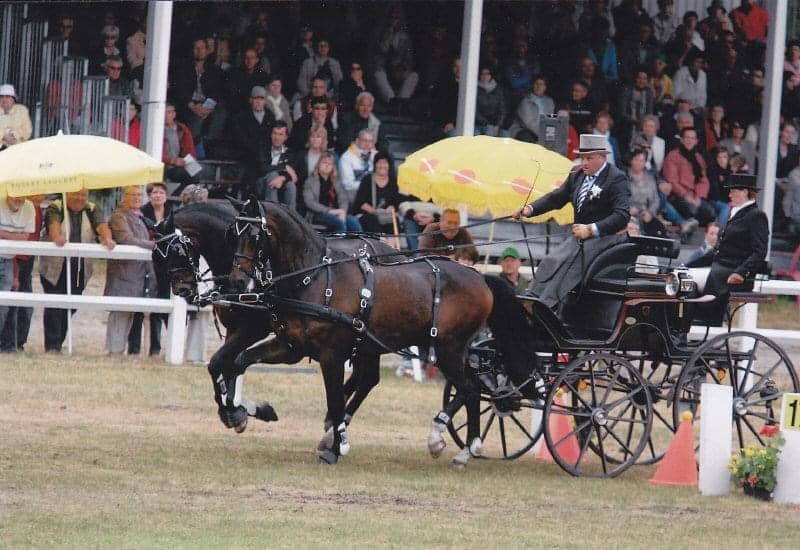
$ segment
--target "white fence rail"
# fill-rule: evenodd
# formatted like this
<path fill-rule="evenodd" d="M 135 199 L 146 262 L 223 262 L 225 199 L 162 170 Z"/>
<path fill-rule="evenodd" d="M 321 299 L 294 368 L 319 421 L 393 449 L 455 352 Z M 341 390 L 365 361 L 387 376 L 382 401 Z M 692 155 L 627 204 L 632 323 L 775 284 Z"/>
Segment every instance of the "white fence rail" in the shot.
<path fill-rule="evenodd" d="M 129 311 L 149 313 L 165 313 L 169 315 L 167 337 L 166 361 L 171 364 L 182 364 L 184 359 L 184 350 L 187 333 L 186 325 L 188 304 L 183 299 L 174 296 L 169 299 L 105 296 L 54 294 L 41 294 L 0 291 L 0 304 L 12 306 L 29 307 L 45 307 L 69 309 L 88 309 L 112 311 Z M 78 257 L 95 259 L 136 260 L 151 261 L 151 252 L 142 248 L 128 245 L 118 245 L 111 251 L 99 244 L 69 243 L 59 247 L 49 242 L 0 240 L 0 255 L 20 255 Z"/>

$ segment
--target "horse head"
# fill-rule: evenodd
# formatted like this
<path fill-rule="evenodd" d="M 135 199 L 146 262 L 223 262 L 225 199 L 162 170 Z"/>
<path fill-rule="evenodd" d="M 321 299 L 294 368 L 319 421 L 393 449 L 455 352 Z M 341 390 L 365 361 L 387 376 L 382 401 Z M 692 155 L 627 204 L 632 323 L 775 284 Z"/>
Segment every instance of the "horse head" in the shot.
<path fill-rule="evenodd" d="M 239 213 L 235 218 L 227 233 L 227 239 L 230 246 L 234 251 L 234 268 L 231 274 L 231 281 L 239 286 L 247 286 L 251 281 L 263 288 L 271 285 L 272 273 L 270 258 L 272 251 L 270 241 L 272 233 L 269 227 L 267 216 L 263 206 L 253 195 L 243 204 Z"/>
<path fill-rule="evenodd" d="M 166 276 L 170 281 L 172 292 L 176 295 L 190 301 L 196 298 L 198 293 L 197 284 L 200 279 L 199 266 L 199 254 L 196 244 L 192 242 L 189 236 L 183 234 L 180 229 L 175 228 L 173 215 L 172 214 L 156 226 L 156 237 L 155 246 L 152 254 L 154 269 L 159 275 Z"/>

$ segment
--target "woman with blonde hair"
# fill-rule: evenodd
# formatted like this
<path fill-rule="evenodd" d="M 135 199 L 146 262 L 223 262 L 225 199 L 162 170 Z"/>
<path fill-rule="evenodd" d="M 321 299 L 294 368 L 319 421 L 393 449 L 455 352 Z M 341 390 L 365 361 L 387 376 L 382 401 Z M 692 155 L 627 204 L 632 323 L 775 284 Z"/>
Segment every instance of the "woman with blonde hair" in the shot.
<path fill-rule="evenodd" d="M 347 214 L 349 206 L 347 196 L 341 184 L 336 167 L 335 158 L 332 153 L 325 151 L 320 155 L 319 160 L 311 176 L 307 178 L 303 187 L 303 194 L 305 205 L 312 223 L 324 225 L 328 231 L 337 232 L 351 231 L 362 232 L 362 227 L 358 219 L 354 216 Z"/>

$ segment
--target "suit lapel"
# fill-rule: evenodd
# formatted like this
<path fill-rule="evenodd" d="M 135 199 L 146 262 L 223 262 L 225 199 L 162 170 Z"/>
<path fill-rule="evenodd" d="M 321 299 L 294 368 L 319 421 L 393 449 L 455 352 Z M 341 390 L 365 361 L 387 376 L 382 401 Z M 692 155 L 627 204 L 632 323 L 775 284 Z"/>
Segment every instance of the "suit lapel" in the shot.
<path fill-rule="evenodd" d="M 610 165 L 607 164 L 605 168 L 601 170 L 601 171 L 595 179 L 592 185 L 600 187 L 602 189 L 607 179 L 607 175 L 609 171 Z M 577 205 L 580 190 L 587 176 L 582 171 L 579 175 L 573 199 L 573 204 Z M 583 204 L 582 203 L 581 210 L 587 207 L 589 203 L 593 198 L 590 192 L 588 192 Z"/>
<path fill-rule="evenodd" d="M 737 211 L 735 215 L 731 217 L 726 225 L 726 227 L 732 224 L 737 223 L 743 219 L 744 214 L 750 211 L 750 209 L 756 207 L 756 203 L 753 203 Z"/>

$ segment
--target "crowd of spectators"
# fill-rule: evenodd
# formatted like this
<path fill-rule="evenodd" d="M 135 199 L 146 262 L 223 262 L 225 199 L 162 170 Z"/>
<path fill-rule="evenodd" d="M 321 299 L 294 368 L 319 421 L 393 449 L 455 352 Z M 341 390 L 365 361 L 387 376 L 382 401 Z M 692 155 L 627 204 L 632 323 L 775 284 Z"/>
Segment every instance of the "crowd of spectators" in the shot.
<path fill-rule="evenodd" d="M 652 199 L 652 182 L 631 165 L 639 150 L 645 151 L 645 170 L 656 183 L 658 202 L 643 210 L 642 231 L 663 233 L 668 226 L 685 235 L 713 220 L 724 224 L 728 211 L 724 185 L 731 172 L 757 173 L 768 14 L 756 1 L 745 0 L 729 13 L 721 1 L 710 1 L 705 12 L 674 13 L 673 0 L 658 0 L 658 13 L 646 13 L 640 0 L 589 0 L 522 4 L 488 3 L 484 11 L 475 125 L 476 133 L 539 141 L 540 114 L 568 116 L 569 154 L 579 133 L 603 134 L 609 137 L 610 162 L 636 172 L 640 188 Z M 354 200 L 363 176 L 372 172 L 374 154 L 388 146 L 380 120 L 385 113 L 403 112 L 403 105 L 413 101 L 423 105 L 421 113 L 434 127 L 422 140 L 454 135 L 460 70 L 458 30 L 462 6 L 431 2 L 418 3 L 419 10 L 401 2 L 370 5 L 345 3 L 338 9 L 300 3 L 231 3 L 176 6 L 170 61 L 164 156 L 168 180 L 184 186 L 199 180 L 185 169 L 187 155 L 240 161 L 244 169 L 238 192 L 278 200 L 306 215 L 304 186 L 320 158 L 320 129 L 325 129 L 325 150 L 334 151 L 340 186 L 348 202 L 345 213 L 359 218 L 366 214 Z M 110 5 L 109 9 L 58 16 L 55 28 L 70 44 L 71 51 L 89 57 L 91 71 L 109 76 L 111 93 L 130 97 L 137 106 L 141 101 L 145 49 L 144 6 L 136 3 L 127 8 Z M 796 127 L 800 114 L 800 42 L 787 44 L 783 79 L 782 128 L 775 217 L 776 232 L 798 233 L 800 201 Z M 138 115 L 131 111 L 132 125 L 138 128 Z M 139 132 L 132 130 L 130 142 L 137 143 Z"/>
<path fill-rule="evenodd" d="M 458 225 L 454 214 L 400 195 L 382 119 L 400 112 L 430 123 L 430 132 L 416 137 L 422 141 L 454 135 L 461 64 L 459 53 L 462 3 L 434 2 L 404 3 L 226 3 L 176 3 L 172 34 L 163 151 L 165 180 L 197 195 L 198 176 L 190 169 L 193 159 L 237 160 L 244 170 L 236 192 L 282 202 L 328 230 L 405 231 L 409 248 L 417 248 L 417 235 L 430 226 L 448 230 Z M 646 13 L 640 0 L 591 0 L 523 3 L 487 2 L 483 13 L 475 133 L 539 142 L 541 114 L 567 117 L 568 156 L 582 132 L 608 136 L 609 161 L 631 174 L 632 212 L 642 233 L 690 235 L 699 225 L 724 224 L 729 213 L 725 183 L 733 172 L 757 173 L 767 29 L 769 15 L 756 1 L 745 0 L 729 13 L 720 1 L 709 2 L 705 13 L 674 13 L 673 0 L 658 0 L 658 13 Z M 111 93 L 131 98 L 129 142 L 138 147 L 146 36 L 144 2 L 80 10 L 55 16 L 54 33 L 68 40 L 70 53 L 88 57 L 91 73 L 108 75 Z M 786 44 L 773 232 L 800 236 L 800 174 L 796 126 L 800 121 L 800 41 Z M 108 230 L 139 242 L 131 226 L 123 230 L 135 200 L 124 195 L 118 210 L 106 204 L 95 214 L 69 207 L 70 214 L 85 219 L 79 239 Z M 0 149 L 30 138 L 30 117 L 25 106 L 17 104 L 12 84 L 0 85 Z M 140 319 L 116 319 L 108 341 L 111 352 L 124 349 L 127 326 L 133 325 L 132 349 Z M 48 286 L 55 289 L 63 283 L 57 270 L 47 275 Z M 153 223 L 166 213 L 159 205 L 144 215 Z M 61 328 L 55 327 L 50 348 L 60 348 Z M 83 288 L 91 270 L 82 272 L 72 288 Z M 166 186 L 152 188 L 157 203 Z"/>

